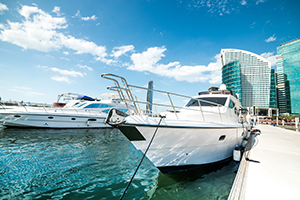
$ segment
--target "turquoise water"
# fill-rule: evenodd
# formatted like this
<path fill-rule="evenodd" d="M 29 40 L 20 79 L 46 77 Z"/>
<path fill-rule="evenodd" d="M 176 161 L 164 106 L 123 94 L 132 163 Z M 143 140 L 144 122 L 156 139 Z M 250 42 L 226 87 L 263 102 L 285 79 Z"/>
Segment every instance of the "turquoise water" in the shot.
<path fill-rule="evenodd" d="M 81 130 L 71 129 L 52 130 L 42 129 L 1 129 L 0 134 L 0 199 L 99 199 L 119 199 L 123 192 L 142 156 L 141 152 L 136 150 L 134 146 L 116 129 L 108 129 L 104 130 L 98 129 Z M 194 170 L 187 173 L 180 173 L 173 175 L 164 175 L 147 159 L 145 159 L 123 199 L 227 199 L 239 164 L 232 161 L 222 167 L 214 169 L 209 172 Z"/>

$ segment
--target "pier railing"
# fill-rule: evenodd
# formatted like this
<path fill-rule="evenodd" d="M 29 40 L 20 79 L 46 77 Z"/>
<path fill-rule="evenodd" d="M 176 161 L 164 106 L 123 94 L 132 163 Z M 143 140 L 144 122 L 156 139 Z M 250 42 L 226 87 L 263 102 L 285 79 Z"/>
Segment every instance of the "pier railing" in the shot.
<path fill-rule="evenodd" d="M 230 108 L 220 104 L 209 101 L 204 100 L 195 98 L 188 96 L 154 89 L 146 88 L 128 84 L 125 78 L 114 74 L 102 74 L 101 77 L 109 80 L 113 81 L 114 85 L 106 88 L 113 91 L 118 92 L 121 99 L 126 105 L 131 114 L 136 115 L 143 115 L 156 116 L 161 115 L 164 113 L 173 114 L 175 119 L 181 118 L 183 113 L 187 110 L 195 112 L 195 120 L 206 121 L 211 120 L 212 117 L 214 121 L 229 122 L 236 122 L 239 118 L 239 108 Z M 137 95 L 133 94 L 133 90 L 135 90 L 137 94 L 141 91 L 151 92 L 155 93 L 155 97 L 160 99 L 151 103 L 146 100 L 144 100 Z M 180 106 L 176 106 L 175 102 L 178 104 L 184 104 L 191 100 L 191 99 L 195 100 L 199 106 L 186 107 Z M 205 107 L 201 106 L 201 102 L 210 104 L 215 106 Z M 150 105 L 152 104 L 153 110 L 149 110 Z M 161 99 L 164 95 L 164 100 Z M 219 120 L 215 118 L 218 116 Z"/>

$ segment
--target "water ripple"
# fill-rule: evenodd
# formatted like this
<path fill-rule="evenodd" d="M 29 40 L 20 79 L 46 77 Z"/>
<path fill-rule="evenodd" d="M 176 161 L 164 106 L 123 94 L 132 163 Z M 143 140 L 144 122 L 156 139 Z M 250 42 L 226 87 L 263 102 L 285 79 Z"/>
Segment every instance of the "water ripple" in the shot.
<path fill-rule="evenodd" d="M 11 199 L 118 199 L 123 192 L 142 156 L 141 152 L 136 150 L 132 144 L 116 129 L 92 129 L 88 130 L 64 129 L 59 130 L 35 129 L 4 129 L 0 131 L 0 200 Z M 235 165 L 229 167 L 226 173 L 228 176 L 221 179 L 215 178 L 221 176 L 223 172 L 219 171 L 211 175 L 190 178 L 186 178 L 186 175 L 175 175 L 173 176 L 161 174 L 155 166 L 146 158 L 140 168 L 126 194 L 125 199 L 181 199 L 187 196 L 191 199 L 199 199 L 200 195 L 205 199 L 209 199 L 210 192 L 217 193 L 213 197 L 220 196 L 225 198 L 229 194 L 230 184 L 234 178 L 232 170 L 237 168 Z M 222 191 L 212 191 L 213 184 L 219 184 L 218 188 Z"/>

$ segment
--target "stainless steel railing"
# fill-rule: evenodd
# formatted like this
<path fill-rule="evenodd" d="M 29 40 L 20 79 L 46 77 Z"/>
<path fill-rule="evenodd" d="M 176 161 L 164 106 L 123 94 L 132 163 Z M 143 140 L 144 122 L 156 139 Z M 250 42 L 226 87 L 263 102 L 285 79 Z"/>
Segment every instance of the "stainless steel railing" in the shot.
<path fill-rule="evenodd" d="M 148 112 L 142 109 L 141 108 L 140 103 L 145 105 L 150 104 L 147 100 L 138 100 L 137 96 L 132 93 L 132 90 L 135 89 L 150 91 L 166 95 L 168 100 L 169 100 L 169 104 L 152 103 L 155 108 L 159 107 L 170 108 L 172 112 L 173 112 L 177 119 L 179 118 L 177 113 L 179 109 L 182 110 L 182 109 L 195 111 L 196 110 L 188 107 L 176 106 L 175 105 L 171 97 L 171 96 L 183 98 L 187 101 L 193 99 L 197 101 L 199 106 L 199 111 L 201 115 L 204 122 L 206 120 L 205 113 L 209 113 L 218 114 L 221 122 L 228 116 L 229 116 L 232 122 L 235 116 L 238 121 L 238 115 L 233 116 L 234 111 L 230 108 L 216 103 L 204 100 L 194 98 L 187 96 L 169 92 L 141 87 L 128 84 L 125 78 L 114 74 L 102 74 L 101 77 L 109 80 L 113 81 L 115 86 L 111 86 L 107 87 L 107 89 L 118 92 L 121 99 L 126 105 L 128 110 L 133 110 L 132 113 L 136 115 L 141 115 Z M 205 110 L 204 111 L 200 103 L 203 102 L 215 105 L 214 107 L 217 108 L 217 112 Z M 226 108 L 229 112 L 221 112 L 222 108 Z M 147 113 L 150 114 L 155 115 L 154 113 Z M 132 107 L 129 105 L 133 105 Z"/>

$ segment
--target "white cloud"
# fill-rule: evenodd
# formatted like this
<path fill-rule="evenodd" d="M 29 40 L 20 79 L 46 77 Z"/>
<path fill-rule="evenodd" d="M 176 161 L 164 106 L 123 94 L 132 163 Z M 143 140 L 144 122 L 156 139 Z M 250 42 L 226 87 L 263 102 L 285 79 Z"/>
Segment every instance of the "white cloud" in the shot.
<path fill-rule="evenodd" d="M 275 41 L 277 38 L 276 39 L 275 34 L 269 37 L 269 38 L 265 40 L 267 43 Z"/>
<path fill-rule="evenodd" d="M 90 17 L 81 17 L 81 19 L 85 21 L 91 20 L 95 20 L 98 18 L 94 15 Z"/>
<path fill-rule="evenodd" d="M 52 11 L 53 12 L 57 14 L 57 16 L 61 16 L 60 9 L 61 8 L 57 6 L 56 5 Z"/>
<path fill-rule="evenodd" d="M 24 90 L 31 90 L 33 89 L 28 87 L 22 86 L 14 86 L 13 89 Z"/>
<path fill-rule="evenodd" d="M 80 72 L 72 71 L 64 70 L 53 67 L 54 68 L 50 68 L 52 71 L 60 73 L 61 75 L 70 76 L 76 77 L 79 76 L 83 77 L 84 75 L 84 74 Z"/>
<path fill-rule="evenodd" d="M 62 57 L 59 59 L 70 61 L 70 59 L 68 58 Z"/>
<path fill-rule="evenodd" d="M 261 56 L 267 59 L 271 62 L 271 66 L 276 66 L 276 55 L 274 55 L 274 52 L 264 52 L 266 53 L 262 53 Z"/>
<path fill-rule="evenodd" d="M 112 59 L 107 59 L 103 57 L 99 57 L 95 59 L 99 61 L 100 61 L 108 65 L 112 65 L 113 63 L 117 63 L 117 61 Z"/>
<path fill-rule="evenodd" d="M 3 41 L 9 42 L 22 47 L 25 49 L 29 48 L 45 52 L 55 49 L 59 49 L 62 45 L 60 44 L 59 39 L 60 34 L 55 31 L 55 29 L 61 29 L 66 27 L 66 20 L 63 18 L 54 18 L 50 15 L 37 8 L 38 7 L 23 6 L 19 13 L 26 18 L 22 23 L 15 22 L 11 22 L 7 19 L 8 25 L 0 34 L 0 39 Z M 33 13 L 34 15 L 33 19 L 29 18 Z"/>
<path fill-rule="evenodd" d="M 71 18 L 74 18 L 80 16 L 80 11 L 78 10 L 76 14 L 74 14 L 76 15 Z"/>
<path fill-rule="evenodd" d="M 257 0 L 256 3 L 257 6 L 259 3 L 263 3 L 267 1 L 268 0 Z"/>
<path fill-rule="evenodd" d="M 242 0 L 241 3 L 241 5 L 247 5 L 247 1 L 246 0 Z"/>
<path fill-rule="evenodd" d="M 65 51 L 62 53 L 65 55 L 69 55 L 69 52 Z"/>
<path fill-rule="evenodd" d="M 87 66 L 88 65 L 82 65 L 78 64 L 79 67 L 82 68 L 88 69 L 89 71 L 93 71 L 93 69 L 92 68 Z"/>
<path fill-rule="evenodd" d="M 38 65 L 37 68 L 49 69 L 48 68 L 47 66 L 42 66 Z"/>
<path fill-rule="evenodd" d="M 263 3 L 267 1 L 267 0 L 216 0 L 191 0 L 183 1 L 185 0 L 180 0 L 179 3 L 180 4 L 190 10 L 199 10 L 208 12 L 208 13 L 222 16 L 226 14 L 236 13 L 240 13 L 245 6 L 255 6 L 261 3 Z"/>
<path fill-rule="evenodd" d="M 142 53 L 135 53 L 131 55 L 131 60 L 133 61 L 133 65 L 131 65 L 128 69 L 134 70 L 137 71 L 149 71 L 151 72 L 158 61 L 161 60 L 161 57 L 165 57 L 166 56 L 162 53 L 167 50 L 166 49 L 165 47 L 150 47 L 152 48 L 148 48 L 148 50 Z"/>
<path fill-rule="evenodd" d="M 134 50 L 134 46 L 132 45 L 126 45 L 128 46 L 123 45 L 125 46 L 115 47 L 113 49 L 111 55 L 112 56 L 116 58 L 120 57 L 122 55 L 126 54 L 128 52 L 133 52 Z"/>
<path fill-rule="evenodd" d="M 38 92 L 33 91 L 33 89 L 28 87 L 22 86 L 15 86 L 9 90 L 16 92 L 30 96 L 31 95 L 37 95 L 41 96 L 45 95 L 45 94 Z"/>
<path fill-rule="evenodd" d="M 158 64 L 162 57 L 166 57 L 163 53 L 166 51 L 166 47 L 151 47 L 146 51 L 142 53 L 138 53 L 132 54 L 131 59 L 134 65 L 129 66 L 128 69 L 132 70 L 146 72 L 150 72 L 162 76 L 166 76 L 170 78 L 174 78 L 179 81 L 198 82 L 208 82 L 212 84 L 217 84 L 221 83 L 221 63 L 220 54 L 217 54 L 214 58 L 215 62 L 210 62 L 207 66 L 203 65 L 189 66 L 183 66 L 178 62 L 171 62 L 168 64 Z"/>
<path fill-rule="evenodd" d="M 72 83 L 71 82 L 68 77 L 60 76 L 62 77 L 58 76 L 55 76 L 50 79 L 60 82 Z"/>
<path fill-rule="evenodd" d="M 76 14 L 74 14 L 76 15 L 71 18 L 79 17 L 81 20 L 87 21 L 91 20 L 95 20 L 98 18 L 94 15 L 90 17 L 82 17 L 79 10 L 78 10 Z"/>
<path fill-rule="evenodd" d="M 186 5 L 187 8 L 190 9 L 197 9 L 206 8 L 208 13 L 217 13 L 222 16 L 224 13 L 229 14 L 237 8 L 239 6 L 233 6 L 236 5 L 227 0 L 198 0 L 196 1 L 180 1 L 181 4 Z"/>
<path fill-rule="evenodd" d="M 77 39 L 70 35 L 65 35 L 58 30 L 64 29 L 68 26 L 65 17 L 53 17 L 47 13 L 43 11 L 37 7 L 33 6 L 23 6 L 19 12 L 25 19 L 21 23 L 17 22 L 11 22 L 7 19 L 7 26 L 1 26 L 3 30 L 0 33 L 0 40 L 12 43 L 16 45 L 20 46 L 25 49 L 32 49 L 44 52 L 47 52 L 65 47 L 77 51 L 76 54 L 81 54 L 86 53 L 91 54 L 100 60 L 107 55 L 105 46 L 99 46 L 93 42 L 87 41 L 83 39 Z M 53 10 L 57 11 L 58 7 Z"/>
<path fill-rule="evenodd" d="M 0 1 L 0 15 L 4 14 L 3 13 L 3 11 L 8 10 L 9 10 L 7 6 L 4 4 L 3 5 Z"/>

